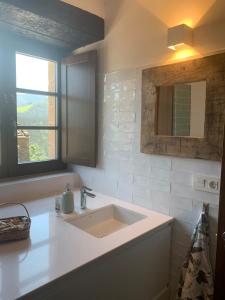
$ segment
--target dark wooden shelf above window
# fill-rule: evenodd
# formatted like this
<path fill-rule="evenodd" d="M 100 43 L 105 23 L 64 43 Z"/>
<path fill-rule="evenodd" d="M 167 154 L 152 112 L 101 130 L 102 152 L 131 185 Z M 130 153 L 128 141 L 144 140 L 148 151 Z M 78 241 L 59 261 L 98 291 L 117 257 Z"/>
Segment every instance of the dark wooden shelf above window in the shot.
<path fill-rule="evenodd" d="M 70 50 L 70 51 L 78 48 L 104 39 L 104 20 L 97 16 L 73 6 L 60 1 L 54 0 L 4 0 L 0 2 L 0 24 L 1 30 L 10 31 L 28 38 L 31 38 L 55 46 Z"/>

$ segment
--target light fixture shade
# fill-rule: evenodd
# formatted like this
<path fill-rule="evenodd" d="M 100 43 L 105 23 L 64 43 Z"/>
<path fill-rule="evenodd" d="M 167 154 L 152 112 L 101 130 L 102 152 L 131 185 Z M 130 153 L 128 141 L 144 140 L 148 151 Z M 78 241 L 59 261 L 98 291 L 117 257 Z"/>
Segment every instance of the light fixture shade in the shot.
<path fill-rule="evenodd" d="M 182 24 L 177 26 L 169 28 L 168 31 L 168 48 L 173 49 L 171 50 L 176 50 L 180 47 L 184 45 L 188 45 L 191 46 L 193 41 L 192 28 L 184 24 Z"/>

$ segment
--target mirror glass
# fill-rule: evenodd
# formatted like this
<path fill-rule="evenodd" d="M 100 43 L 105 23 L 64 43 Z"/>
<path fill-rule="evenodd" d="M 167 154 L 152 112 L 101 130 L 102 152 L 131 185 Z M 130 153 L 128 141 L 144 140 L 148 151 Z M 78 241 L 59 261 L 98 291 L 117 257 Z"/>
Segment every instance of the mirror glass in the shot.
<path fill-rule="evenodd" d="M 157 135 L 164 136 L 180 136 L 200 138 L 204 137 L 205 114 L 206 92 L 206 81 L 201 81 L 197 82 L 176 84 L 172 86 L 161 86 L 157 88 L 158 99 L 157 104 L 157 116 L 156 129 Z"/>

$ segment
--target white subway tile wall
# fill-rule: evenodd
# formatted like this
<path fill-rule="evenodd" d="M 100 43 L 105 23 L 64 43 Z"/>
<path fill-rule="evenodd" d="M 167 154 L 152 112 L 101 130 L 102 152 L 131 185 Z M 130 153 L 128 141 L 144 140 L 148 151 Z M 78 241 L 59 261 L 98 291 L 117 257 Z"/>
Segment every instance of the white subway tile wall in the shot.
<path fill-rule="evenodd" d="M 100 86 L 104 91 L 104 95 L 99 101 L 99 145 L 98 165 L 96 169 L 91 168 L 74 166 L 74 170 L 80 175 L 82 182 L 95 190 L 118 198 L 175 217 L 172 241 L 171 278 L 171 296 L 175 292 L 182 263 L 189 246 L 192 232 L 200 214 L 203 202 L 210 202 L 210 244 L 212 265 L 215 261 L 216 239 L 219 197 L 218 195 L 193 190 L 192 183 L 193 175 L 198 173 L 220 177 L 221 164 L 217 162 L 152 155 L 147 155 L 140 153 L 141 102 L 141 69 L 109 73 L 99 78 Z"/>

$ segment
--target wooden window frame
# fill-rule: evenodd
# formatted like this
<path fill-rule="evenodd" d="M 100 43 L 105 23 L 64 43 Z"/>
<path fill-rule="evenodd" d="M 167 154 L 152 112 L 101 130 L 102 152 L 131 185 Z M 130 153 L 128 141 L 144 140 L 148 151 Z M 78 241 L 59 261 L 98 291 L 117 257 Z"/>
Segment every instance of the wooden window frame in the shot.
<path fill-rule="evenodd" d="M 62 121 L 62 158 L 64 162 L 83 166 L 96 167 L 97 161 L 97 82 L 97 51 L 93 50 L 88 52 L 67 57 L 62 62 L 62 114 L 64 117 Z M 73 76 L 70 75 L 70 71 L 74 71 Z M 74 83 L 70 85 L 70 79 Z M 86 125 L 82 124 L 84 119 Z M 83 75 L 85 79 L 81 81 Z M 72 90 L 68 87 L 72 85 Z M 82 84 L 85 80 L 86 85 Z M 77 140 L 80 142 L 78 146 Z"/>
<path fill-rule="evenodd" d="M 2 111 L 7 112 L 3 114 L 3 120 L 0 121 L 2 136 L 1 138 L 2 142 L 2 164 L 0 170 L 0 178 L 22 176 L 54 171 L 66 169 L 66 164 L 61 161 L 61 59 L 62 55 L 52 48 L 38 43 L 26 42 L 28 43 L 22 43 L 18 40 L 9 41 L 9 43 L 5 47 L 7 57 L 3 63 L 4 69 L 8 68 L 6 76 L 9 82 L 4 87 L 4 77 L 2 82 L 0 104 Z M 57 159 L 41 162 L 33 162 L 21 164 L 18 163 L 17 154 L 17 136 L 15 136 L 15 126 L 17 118 L 16 107 L 16 53 L 23 53 L 27 55 L 39 57 L 48 60 L 55 61 L 57 65 L 57 90 L 58 94 L 57 100 L 58 135 L 57 138 L 57 151 L 58 155 Z"/>

